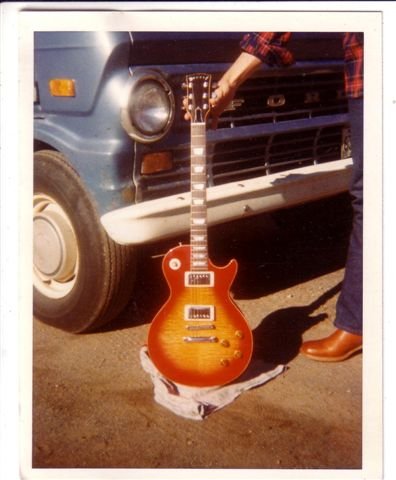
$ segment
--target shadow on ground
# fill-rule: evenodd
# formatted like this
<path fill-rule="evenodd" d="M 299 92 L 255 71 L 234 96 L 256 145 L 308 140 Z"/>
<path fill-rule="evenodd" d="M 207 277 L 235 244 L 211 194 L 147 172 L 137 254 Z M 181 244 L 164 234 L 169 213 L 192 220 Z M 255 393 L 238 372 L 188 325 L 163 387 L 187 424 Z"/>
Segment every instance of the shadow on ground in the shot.
<path fill-rule="evenodd" d="M 313 326 L 327 318 L 326 314 L 312 315 L 315 310 L 325 303 L 339 292 L 341 288 L 341 282 L 320 296 L 317 300 L 306 306 L 292 307 L 277 310 L 271 313 L 263 319 L 259 325 L 253 332 L 255 349 L 254 356 L 268 362 L 276 364 L 288 364 L 299 354 L 299 350 L 302 343 L 302 337 L 304 332 Z"/>

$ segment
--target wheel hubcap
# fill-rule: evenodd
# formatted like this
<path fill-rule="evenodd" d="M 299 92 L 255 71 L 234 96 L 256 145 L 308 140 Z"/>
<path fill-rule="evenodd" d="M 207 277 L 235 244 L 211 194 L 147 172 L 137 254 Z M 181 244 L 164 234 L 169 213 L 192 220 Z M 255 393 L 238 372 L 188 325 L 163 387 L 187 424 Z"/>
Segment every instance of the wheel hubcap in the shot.
<path fill-rule="evenodd" d="M 35 195 L 34 200 L 33 242 L 34 248 L 33 258 L 34 262 L 34 285 L 44 294 L 52 298 L 59 298 L 68 294 L 74 285 L 78 270 L 78 247 L 74 230 L 66 213 L 57 202 L 45 195 Z"/>

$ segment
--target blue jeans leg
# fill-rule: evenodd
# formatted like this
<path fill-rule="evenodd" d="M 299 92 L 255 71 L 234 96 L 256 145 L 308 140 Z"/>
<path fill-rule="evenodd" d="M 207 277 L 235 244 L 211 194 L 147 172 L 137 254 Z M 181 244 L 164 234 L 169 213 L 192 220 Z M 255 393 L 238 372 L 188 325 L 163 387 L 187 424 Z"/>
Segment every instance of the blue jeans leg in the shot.
<path fill-rule="evenodd" d="M 351 136 L 353 163 L 352 182 L 351 180 L 350 193 L 352 198 L 353 216 L 353 222 L 345 270 L 345 274 L 341 291 L 336 308 L 336 318 L 334 324 L 337 328 L 344 330 L 350 333 L 362 335 L 362 302 L 363 280 L 363 98 L 349 100 L 349 107 L 351 126 Z"/>

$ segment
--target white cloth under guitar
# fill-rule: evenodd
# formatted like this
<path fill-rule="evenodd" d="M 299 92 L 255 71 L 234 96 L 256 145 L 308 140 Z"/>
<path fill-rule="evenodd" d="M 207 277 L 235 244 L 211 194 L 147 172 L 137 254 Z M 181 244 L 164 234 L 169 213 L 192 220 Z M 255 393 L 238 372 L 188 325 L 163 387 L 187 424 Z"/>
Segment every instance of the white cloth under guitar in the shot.
<path fill-rule="evenodd" d="M 202 420 L 210 414 L 220 409 L 229 404 L 243 392 L 263 384 L 282 373 L 287 368 L 283 365 L 275 366 L 260 360 L 253 360 L 245 373 L 235 382 L 224 386 L 205 388 L 190 387 L 174 383 L 165 377 L 159 372 L 150 359 L 147 347 L 145 346 L 140 349 L 140 359 L 142 367 L 150 376 L 154 386 L 154 398 L 157 403 L 168 409 L 177 415 L 194 420 Z"/>

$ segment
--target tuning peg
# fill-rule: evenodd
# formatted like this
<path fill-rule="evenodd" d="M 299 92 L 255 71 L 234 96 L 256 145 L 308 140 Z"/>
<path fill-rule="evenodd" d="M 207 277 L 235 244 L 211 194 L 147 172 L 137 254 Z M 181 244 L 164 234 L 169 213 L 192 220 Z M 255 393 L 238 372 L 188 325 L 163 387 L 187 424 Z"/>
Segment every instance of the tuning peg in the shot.
<path fill-rule="evenodd" d="M 187 84 L 188 83 L 184 82 L 182 84 L 182 89 L 186 90 L 187 88 Z"/>
<path fill-rule="evenodd" d="M 216 82 L 212 82 L 212 88 L 213 90 L 218 88 L 218 83 Z"/>

